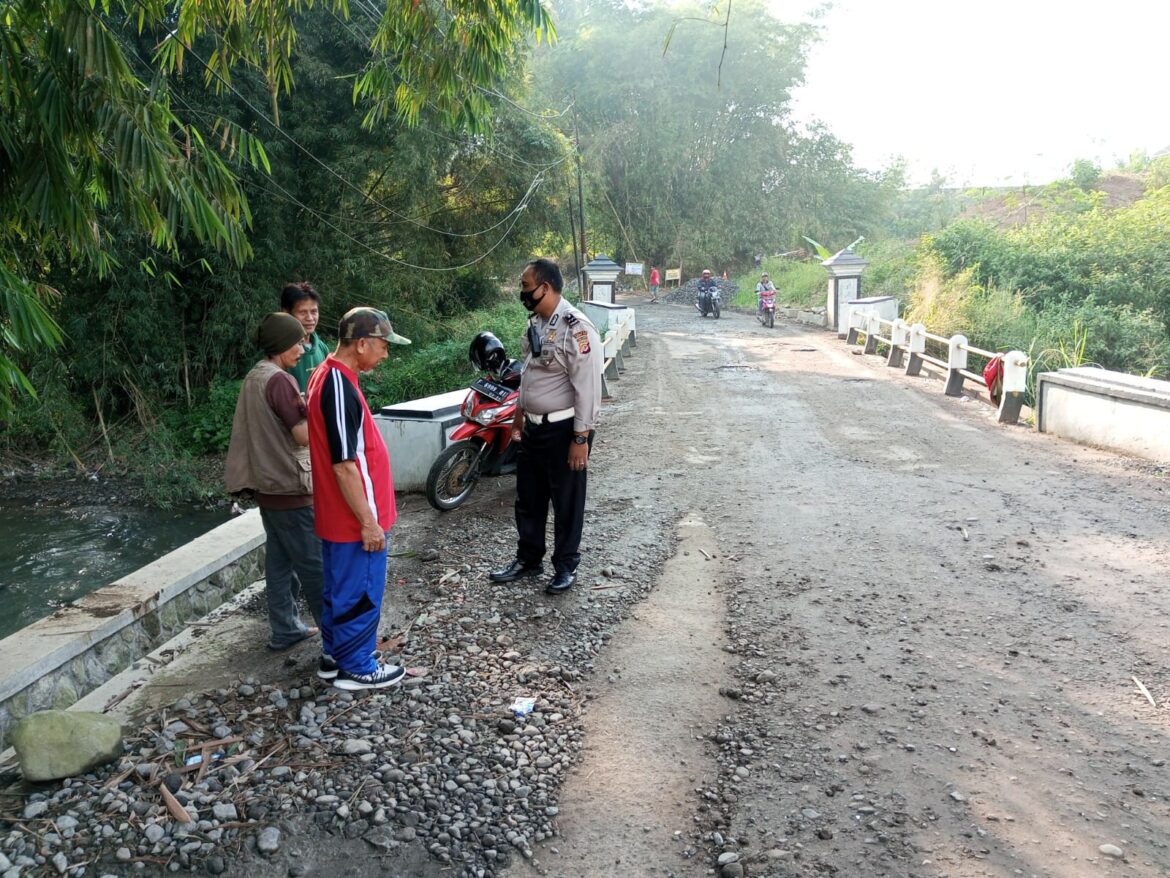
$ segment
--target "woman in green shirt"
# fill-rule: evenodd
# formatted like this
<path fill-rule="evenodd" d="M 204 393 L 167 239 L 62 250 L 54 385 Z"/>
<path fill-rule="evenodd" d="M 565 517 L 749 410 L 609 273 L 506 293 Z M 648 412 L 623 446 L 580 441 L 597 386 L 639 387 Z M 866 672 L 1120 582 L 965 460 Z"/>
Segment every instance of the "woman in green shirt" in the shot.
<path fill-rule="evenodd" d="M 296 380 L 303 396 L 306 390 L 309 376 L 315 367 L 323 361 L 328 353 L 326 346 L 315 331 L 319 320 L 320 296 L 310 283 L 306 282 L 286 284 L 281 293 L 281 309 L 299 320 L 305 331 L 304 354 L 296 365 L 287 370 Z"/>

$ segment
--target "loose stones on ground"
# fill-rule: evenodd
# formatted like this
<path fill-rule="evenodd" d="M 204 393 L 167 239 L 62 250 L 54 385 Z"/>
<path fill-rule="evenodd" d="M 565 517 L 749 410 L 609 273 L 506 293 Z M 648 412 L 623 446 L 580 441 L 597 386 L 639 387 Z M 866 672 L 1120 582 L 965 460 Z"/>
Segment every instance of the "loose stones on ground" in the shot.
<path fill-rule="evenodd" d="M 596 601 L 582 589 L 579 603 L 551 601 L 538 592 L 485 584 L 492 558 L 431 594 L 424 574 L 427 608 L 413 622 L 396 661 L 426 669 L 394 690 L 355 696 L 316 680 L 312 658 L 292 655 L 294 671 L 270 685 L 252 676 L 204 695 L 189 695 L 138 724 L 141 732 L 117 764 L 72 779 L 27 801 L 22 812 L 43 833 L 43 821 L 65 818 L 65 829 L 46 834 L 47 859 L 34 836 L 17 830 L 0 837 L 0 853 L 25 868 L 49 862 L 59 852 L 69 864 L 89 859 L 122 875 L 143 856 L 167 862 L 169 868 L 221 874 L 230 859 L 280 855 L 290 832 L 300 839 L 326 833 L 361 839 L 384 857 L 403 845 L 421 845 L 439 862 L 455 865 L 454 875 L 494 875 L 515 855 L 531 857 L 534 844 L 555 834 L 561 778 L 579 759 L 581 695 L 574 684 L 592 670 L 594 659 L 632 603 L 649 588 L 648 575 L 622 574 L 623 594 Z M 507 706 L 520 694 L 538 698 L 533 714 L 513 717 Z M 159 792 L 163 783 L 192 822 L 178 823 Z M 439 556 L 463 552 L 475 535 Z M 233 741 L 203 751 L 206 741 Z"/>

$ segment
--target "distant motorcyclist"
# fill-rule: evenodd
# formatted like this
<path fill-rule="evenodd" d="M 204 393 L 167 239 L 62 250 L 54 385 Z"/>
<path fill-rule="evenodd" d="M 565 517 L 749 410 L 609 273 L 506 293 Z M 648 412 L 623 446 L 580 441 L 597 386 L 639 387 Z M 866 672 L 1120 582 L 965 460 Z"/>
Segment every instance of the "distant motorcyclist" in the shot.
<path fill-rule="evenodd" d="M 701 317 L 707 317 L 710 312 L 717 320 L 720 315 L 720 289 L 710 270 L 706 269 L 702 271 L 698 284 L 695 306 Z"/>
<path fill-rule="evenodd" d="M 762 311 L 766 299 L 775 300 L 776 289 L 770 280 L 768 273 L 764 272 L 761 276 L 760 282 L 756 284 L 757 304 L 758 313 Z"/>
<path fill-rule="evenodd" d="M 701 298 L 705 293 L 709 294 L 714 293 L 717 289 L 717 282 L 712 275 L 712 273 L 708 268 L 702 271 L 700 279 L 698 283 L 698 297 Z"/>

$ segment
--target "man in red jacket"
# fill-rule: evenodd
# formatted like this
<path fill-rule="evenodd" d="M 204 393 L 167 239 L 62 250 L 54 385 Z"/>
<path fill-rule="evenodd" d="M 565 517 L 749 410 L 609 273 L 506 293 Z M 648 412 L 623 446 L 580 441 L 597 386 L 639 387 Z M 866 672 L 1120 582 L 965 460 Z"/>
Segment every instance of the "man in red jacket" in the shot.
<path fill-rule="evenodd" d="M 315 531 L 322 541 L 324 577 L 321 623 L 324 655 L 317 675 L 344 690 L 380 689 L 399 683 L 404 673 L 402 667 L 380 664 L 374 656 L 387 568 L 387 535 L 397 516 L 389 455 L 359 386 L 358 374 L 371 371 L 388 356 L 389 345 L 411 343 L 395 333 L 385 313 L 366 306 L 349 310 L 339 321 L 339 347 L 311 373 L 307 395 L 309 443 L 314 475 Z"/>

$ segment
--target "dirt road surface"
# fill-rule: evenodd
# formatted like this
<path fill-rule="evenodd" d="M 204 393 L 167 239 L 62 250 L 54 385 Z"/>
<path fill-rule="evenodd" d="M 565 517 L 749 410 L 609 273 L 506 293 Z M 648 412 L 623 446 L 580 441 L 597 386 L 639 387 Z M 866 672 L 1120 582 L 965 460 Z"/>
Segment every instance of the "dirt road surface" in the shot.
<path fill-rule="evenodd" d="M 403 634 L 403 661 L 428 673 L 400 693 L 346 701 L 314 678 L 311 648 L 288 658 L 265 654 L 263 616 L 234 618 L 210 630 L 136 697 L 161 708 L 190 691 L 182 704 L 207 725 L 206 711 L 267 747 L 297 720 L 301 737 L 270 757 L 237 801 L 249 821 L 229 825 L 215 859 L 204 845 L 184 865 L 231 876 L 337 875 L 692 876 L 976 878 L 1170 875 L 1170 650 L 1166 474 L 1155 467 L 995 423 L 991 408 L 944 397 L 938 381 L 907 378 L 877 358 L 856 356 L 833 335 L 784 323 L 769 331 L 743 313 L 703 321 L 688 307 L 638 301 L 639 342 L 608 404 L 590 468 L 590 497 L 579 583 L 567 596 L 546 597 L 535 583 L 495 586 L 485 576 L 514 552 L 511 478 L 487 480 L 463 509 L 440 515 L 415 496 L 402 499 L 384 622 Z M 84 848 L 103 873 L 129 874 L 119 843 L 138 874 L 166 874 L 168 841 L 135 844 L 139 829 L 122 825 L 105 848 Z M 541 699 L 531 722 L 510 718 L 509 703 L 521 693 Z M 274 820 L 283 832 L 280 850 L 259 853 L 255 833 Z M 351 736 L 373 741 L 374 756 L 347 755 Z M 128 797 L 158 816 L 151 793 L 134 789 Z M 224 793 L 196 788 L 203 814 Z M 51 807 L 78 808 L 64 791 Z M 300 701 L 282 708 L 283 692 L 297 691 Z"/>
<path fill-rule="evenodd" d="M 861 358 L 829 334 L 785 324 L 769 332 L 743 314 L 705 321 L 681 306 L 639 308 L 640 343 L 604 429 L 611 442 L 595 470 L 595 515 L 629 492 L 678 521 L 675 553 L 649 597 L 611 645 L 595 681 L 598 697 L 585 717 L 584 759 L 563 788 L 559 836 L 540 852 L 546 875 L 764 875 L 773 876 L 1050 876 L 1170 874 L 1170 662 L 1166 478 L 1156 468 L 995 423 L 989 406 L 943 397 L 940 383 L 906 378 L 874 357 Z M 637 505 L 625 514 L 629 529 L 645 528 Z M 593 546 L 589 563 L 608 564 L 603 546 Z M 1158 707 L 1140 694 L 1133 677 L 1145 683 Z M 672 661 L 670 679 L 654 679 Z"/>

